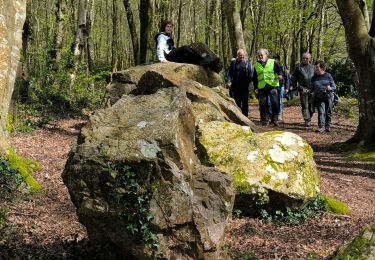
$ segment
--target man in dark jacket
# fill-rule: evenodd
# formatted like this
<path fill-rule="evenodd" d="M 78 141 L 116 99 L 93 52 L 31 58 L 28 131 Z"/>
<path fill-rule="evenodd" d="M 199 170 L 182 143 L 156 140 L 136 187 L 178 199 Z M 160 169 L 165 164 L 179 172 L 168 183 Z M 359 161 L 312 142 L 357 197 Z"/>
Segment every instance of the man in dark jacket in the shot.
<path fill-rule="evenodd" d="M 311 94 L 311 80 L 314 74 L 314 67 L 311 63 L 310 65 L 311 57 L 310 53 L 305 52 L 307 53 L 303 53 L 302 60 L 301 64 L 297 64 L 293 77 L 294 77 L 293 84 L 293 89 L 298 89 L 299 91 L 303 118 L 305 122 L 305 126 L 310 127 L 311 125 L 311 118 L 314 112 L 314 106 Z M 297 87 L 297 82 L 299 86 Z"/>
<path fill-rule="evenodd" d="M 230 89 L 231 94 L 235 100 L 236 104 L 241 108 L 242 113 L 246 116 L 248 116 L 248 109 L 249 103 L 248 105 L 249 93 L 249 85 L 252 80 L 252 76 L 253 72 L 252 67 L 249 61 L 245 57 L 245 53 L 243 49 L 238 49 L 237 54 L 237 58 L 231 62 L 228 72 L 228 81 L 227 83 Z"/>
<path fill-rule="evenodd" d="M 258 60 L 255 65 L 254 75 L 253 79 L 255 92 L 257 93 L 259 101 L 260 117 L 262 126 L 268 124 L 269 109 L 268 100 L 270 101 L 271 105 L 271 123 L 278 127 L 279 100 L 278 91 L 279 86 L 279 82 L 282 78 L 282 72 L 279 65 L 275 61 L 274 59 L 268 59 L 269 53 L 267 49 L 260 49 L 258 52 Z"/>

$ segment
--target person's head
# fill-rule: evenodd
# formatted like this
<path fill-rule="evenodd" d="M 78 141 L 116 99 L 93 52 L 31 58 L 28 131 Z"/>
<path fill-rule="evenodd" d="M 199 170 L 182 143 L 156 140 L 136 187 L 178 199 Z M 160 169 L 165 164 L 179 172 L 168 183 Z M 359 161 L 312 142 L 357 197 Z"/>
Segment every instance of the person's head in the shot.
<path fill-rule="evenodd" d="M 237 60 L 241 62 L 243 62 L 245 59 L 245 52 L 244 50 L 240 48 L 240 49 L 237 50 Z"/>
<path fill-rule="evenodd" d="M 280 64 L 280 55 L 278 54 L 274 54 L 273 56 L 273 60 L 274 59 L 276 63 Z"/>
<path fill-rule="evenodd" d="M 258 57 L 258 59 L 264 62 L 267 61 L 269 53 L 267 49 L 265 49 L 261 48 L 263 49 L 259 49 L 257 53 Z"/>
<path fill-rule="evenodd" d="M 173 26 L 172 22 L 168 20 L 164 20 L 161 24 L 161 26 L 160 31 L 168 34 L 171 34 L 173 30 Z"/>
<path fill-rule="evenodd" d="M 305 52 L 304 54 L 303 52 L 302 59 L 302 64 L 305 65 L 309 64 L 311 61 L 311 54 L 307 52 Z"/>
<path fill-rule="evenodd" d="M 314 65 L 315 65 L 315 72 L 317 75 L 321 75 L 325 73 L 326 67 L 325 63 L 323 61 L 317 60 L 319 61 L 316 61 Z"/>

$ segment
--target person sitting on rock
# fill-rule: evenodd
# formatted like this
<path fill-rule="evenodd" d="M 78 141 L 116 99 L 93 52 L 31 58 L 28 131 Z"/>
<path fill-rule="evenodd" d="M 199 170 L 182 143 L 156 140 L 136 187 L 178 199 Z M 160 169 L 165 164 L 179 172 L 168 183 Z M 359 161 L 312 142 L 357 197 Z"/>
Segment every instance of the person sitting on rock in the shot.
<path fill-rule="evenodd" d="M 157 57 L 160 62 L 168 62 L 170 61 L 180 63 L 187 63 L 194 64 L 202 66 L 207 67 L 216 72 L 220 72 L 222 68 L 222 65 L 218 56 L 211 51 L 208 46 L 202 43 L 194 43 L 176 48 L 172 37 L 173 25 L 170 21 L 163 21 L 161 25 L 161 30 L 155 37 L 157 52 Z"/>

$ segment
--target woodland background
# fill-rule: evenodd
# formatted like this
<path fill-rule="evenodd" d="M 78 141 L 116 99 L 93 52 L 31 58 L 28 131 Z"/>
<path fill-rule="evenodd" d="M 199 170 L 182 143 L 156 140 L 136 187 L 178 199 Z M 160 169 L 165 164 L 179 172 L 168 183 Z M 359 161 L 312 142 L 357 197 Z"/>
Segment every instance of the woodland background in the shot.
<path fill-rule="evenodd" d="M 27 1 L 27 14 L 24 29 L 22 55 L 13 99 L 15 104 L 16 115 L 43 111 L 47 116 L 50 112 L 81 113 L 83 108 L 92 110 L 105 104 L 105 87 L 110 77 L 111 72 L 123 70 L 138 64 L 154 62 L 156 58 L 154 35 L 159 31 L 160 22 L 165 19 L 173 20 L 175 45 L 179 46 L 195 42 L 204 42 L 218 55 L 226 68 L 234 55 L 237 45 L 239 22 L 243 29 L 240 36 L 250 59 L 254 61 L 256 50 L 260 48 L 268 48 L 272 54 L 280 53 L 283 64 L 288 66 L 292 71 L 304 51 L 312 52 L 313 59 L 321 59 L 328 62 L 331 71 L 339 87 L 339 95 L 355 96 L 353 77 L 353 65 L 347 55 L 344 30 L 335 1 L 331 0 L 242 0 L 234 1 L 212 0 L 139 0 L 112 0 L 56 0 L 52 1 L 40 0 Z M 369 15 L 373 7 L 372 1 L 361 1 L 367 23 L 370 24 Z M 29 112 L 25 112 L 25 104 Z"/>

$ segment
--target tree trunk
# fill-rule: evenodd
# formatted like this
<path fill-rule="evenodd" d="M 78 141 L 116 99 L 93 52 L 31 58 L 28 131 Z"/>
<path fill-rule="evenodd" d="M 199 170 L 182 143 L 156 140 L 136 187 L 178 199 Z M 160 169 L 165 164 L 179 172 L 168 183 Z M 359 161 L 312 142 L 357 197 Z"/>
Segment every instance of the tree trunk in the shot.
<path fill-rule="evenodd" d="M 62 42 L 64 31 L 63 29 L 64 17 L 66 10 L 66 4 L 65 0 L 57 0 L 56 4 L 55 21 L 55 27 L 53 44 L 51 48 L 50 55 L 50 60 L 51 58 L 50 65 L 51 69 L 56 71 L 59 70 L 59 63 L 61 58 L 61 54 Z"/>
<path fill-rule="evenodd" d="M 137 34 L 135 22 L 133 17 L 133 13 L 130 5 L 129 0 L 125 0 L 123 1 L 126 12 L 127 19 L 132 41 L 133 51 L 134 64 L 137 65 L 141 64 L 140 63 L 139 54 L 139 49 L 138 36 Z"/>
<path fill-rule="evenodd" d="M 359 0 L 360 7 L 363 15 L 364 17 L 365 22 L 368 29 L 370 29 L 370 19 L 369 17 L 368 6 L 365 0 Z"/>
<path fill-rule="evenodd" d="M 359 83 L 358 87 L 359 101 L 359 124 L 356 133 L 350 141 L 356 142 L 365 147 L 370 147 L 375 145 L 375 69 L 375 42 L 374 35 L 371 36 L 368 31 L 360 6 L 356 0 L 336 0 L 340 15 L 344 25 L 349 54 L 353 61 L 358 74 Z M 373 27 L 375 23 L 373 16 L 372 25 Z"/>
<path fill-rule="evenodd" d="M 115 0 L 113 0 L 112 5 L 112 36 L 111 51 L 111 55 L 112 59 L 111 60 L 112 72 L 116 72 L 117 71 L 118 61 L 118 50 L 119 46 L 118 43 L 118 39 L 117 24 L 118 10 L 117 1 Z"/>
<path fill-rule="evenodd" d="M 76 76 L 78 72 L 78 68 L 82 57 L 82 53 L 84 49 L 85 45 L 85 31 L 87 19 L 86 14 L 85 0 L 79 0 L 78 13 L 78 18 L 77 16 L 78 21 L 75 38 L 75 46 L 73 56 L 74 54 L 74 68 L 71 74 L 70 75 L 70 82 L 69 87 L 71 90 L 74 84 L 75 84 Z"/>
<path fill-rule="evenodd" d="M 178 22 L 177 35 L 177 39 L 176 46 L 178 47 L 180 46 L 181 32 L 181 27 L 182 19 L 181 21 L 182 11 L 182 0 L 179 0 L 178 17 Z"/>
<path fill-rule="evenodd" d="M 322 51 L 324 31 L 325 17 L 325 0 L 322 0 L 319 7 L 320 19 L 319 24 L 317 44 L 317 50 L 316 59 L 319 60 L 321 59 L 322 53 L 321 53 Z"/>
<path fill-rule="evenodd" d="M 15 0 L 11 1 L 5 0 L 0 0 L 0 17 L 3 18 L 0 24 L 0 43 L 0 53 L 2 54 L 0 57 L 0 114 L 0 153 L 4 154 L 9 147 L 9 143 L 7 131 L 7 117 L 12 94 L 14 86 L 15 78 L 19 60 L 19 53 L 22 43 L 22 30 L 26 15 L 26 0 Z"/>
<path fill-rule="evenodd" d="M 246 46 L 244 40 L 243 32 L 242 27 L 239 11 L 237 9 L 235 0 L 226 0 L 222 3 L 224 3 L 224 8 L 226 12 L 226 17 L 229 30 L 231 33 L 230 38 L 232 50 L 232 54 L 235 58 L 237 49 L 241 48 L 244 49 L 244 50 L 246 54 Z"/>
<path fill-rule="evenodd" d="M 255 30 L 253 32 L 253 37 L 251 47 L 251 56 L 254 56 L 255 52 L 256 53 L 258 46 L 258 37 L 261 27 L 261 23 L 263 15 L 265 4 L 265 0 L 260 0 L 259 6 L 258 9 L 256 22 L 255 26 Z"/>
<path fill-rule="evenodd" d="M 141 0 L 140 3 L 139 18 L 140 16 L 140 63 L 146 63 L 148 46 L 149 39 L 151 28 L 151 24 L 153 15 L 152 4 L 151 0 Z"/>

